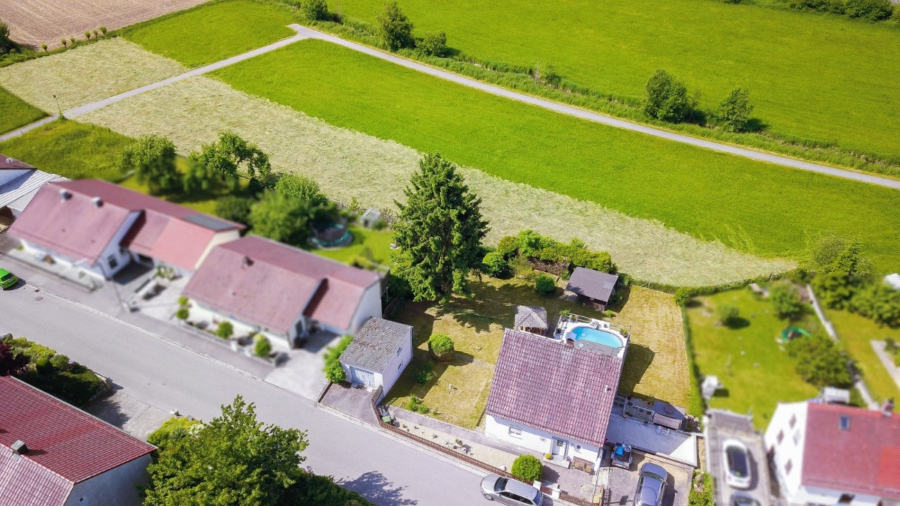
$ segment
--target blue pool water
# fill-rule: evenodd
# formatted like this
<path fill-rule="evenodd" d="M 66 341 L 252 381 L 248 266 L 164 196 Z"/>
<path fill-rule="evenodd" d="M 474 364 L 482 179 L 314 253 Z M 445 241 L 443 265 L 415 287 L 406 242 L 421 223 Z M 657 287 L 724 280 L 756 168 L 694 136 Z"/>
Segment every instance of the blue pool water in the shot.
<path fill-rule="evenodd" d="M 575 337 L 575 341 L 585 340 L 601 344 L 613 348 L 618 348 L 622 347 L 621 339 L 609 332 L 588 327 L 576 327 L 570 331 Z"/>

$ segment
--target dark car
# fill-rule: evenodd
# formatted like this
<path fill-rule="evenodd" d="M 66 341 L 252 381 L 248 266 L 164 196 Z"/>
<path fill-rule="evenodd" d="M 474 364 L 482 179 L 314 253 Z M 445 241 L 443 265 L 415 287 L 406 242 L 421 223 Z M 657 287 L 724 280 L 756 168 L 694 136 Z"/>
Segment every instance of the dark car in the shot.
<path fill-rule="evenodd" d="M 630 445 L 619 443 L 615 444 L 611 453 L 611 465 L 617 467 L 624 469 L 630 469 L 632 462 L 632 449 Z"/>
<path fill-rule="evenodd" d="M 751 496 L 745 493 L 733 493 L 730 499 L 730 506 L 760 506 L 760 502 Z"/>
<path fill-rule="evenodd" d="M 486 499 L 508 505 L 515 506 L 541 506 L 543 499 L 542 493 L 536 488 L 521 482 L 494 474 L 490 474 L 483 479 L 481 485 L 483 495 Z"/>
<path fill-rule="evenodd" d="M 650 463 L 645 463 L 640 470 L 638 483 L 633 502 L 633 506 L 661 506 L 665 491 L 668 475 L 667 471 L 658 465 Z"/>

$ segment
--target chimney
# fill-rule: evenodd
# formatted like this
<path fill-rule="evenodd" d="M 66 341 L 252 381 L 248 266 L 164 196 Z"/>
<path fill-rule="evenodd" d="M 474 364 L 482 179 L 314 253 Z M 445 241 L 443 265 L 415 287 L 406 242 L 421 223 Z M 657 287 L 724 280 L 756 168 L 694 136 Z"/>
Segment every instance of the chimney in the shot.
<path fill-rule="evenodd" d="M 244 256 L 242 262 L 242 267 L 244 268 L 248 268 L 253 265 L 253 261 L 250 257 L 246 256 Z"/>
<path fill-rule="evenodd" d="M 882 412 L 885 417 L 891 417 L 894 409 L 894 402 L 893 398 L 887 398 L 883 403 L 881 408 Z"/>
<path fill-rule="evenodd" d="M 64 189 L 60 189 L 59 192 L 61 199 L 62 202 L 66 201 L 70 199 L 72 195 L 68 190 Z"/>
<path fill-rule="evenodd" d="M 97 208 L 101 207 L 103 204 L 103 202 L 101 198 L 99 197 L 93 197 L 92 200 L 94 207 Z"/>
<path fill-rule="evenodd" d="M 20 455 L 27 454 L 29 450 L 24 442 L 19 439 L 12 444 L 11 448 L 14 452 L 16 454 Z"/>

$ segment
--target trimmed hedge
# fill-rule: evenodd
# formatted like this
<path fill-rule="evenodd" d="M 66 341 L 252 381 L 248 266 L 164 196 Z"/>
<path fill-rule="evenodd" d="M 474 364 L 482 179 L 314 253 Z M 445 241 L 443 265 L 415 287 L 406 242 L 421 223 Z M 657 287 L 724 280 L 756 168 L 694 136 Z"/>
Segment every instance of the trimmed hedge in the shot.
<path fill-rule="evenodd" d="M 1 340 L 10 346 L 11 351 L 14 356 L 20 353 L 29 359 L 25 371 L 16 377 L 27 383 L 70 404 L 77 406 L 83 406 L 106 387 L 104 382 L 89 369 L 77 363 L 69 364 L 69 358 L 48 347 L 20 338 L 5 337 Z"/>

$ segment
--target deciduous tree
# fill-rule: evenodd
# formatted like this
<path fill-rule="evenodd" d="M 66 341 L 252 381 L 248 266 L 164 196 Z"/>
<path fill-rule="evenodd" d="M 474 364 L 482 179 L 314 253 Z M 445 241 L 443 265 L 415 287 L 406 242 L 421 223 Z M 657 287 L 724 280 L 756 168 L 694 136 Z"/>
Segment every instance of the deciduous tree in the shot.
<path fill-rule="evenodd" d="M 297 246 L 304 245 L 311 232 L 311 216 L 313 211 L 308 202 L 274 190 L 267 190 L 259 202 L 252 206 L 250 214 L 250 222 L 255 233 L 274 240 Z"/>
<path fill-rule="evenodd" d="M 723 129 L 733 132 L 741 132 L 745 130 L 754 107 L 749 101 L 749 92 L 739 87 L 732 90 L 720 104 L 717 112 L 717 116 L 722 125 Z"/>
<path fill-rule="evenodd" d="M 390 50 L 395 51 L 402 48 L 412 47 L 414 43 L 412 35 L 413 25 L 401 10 L 396 2 L 387 2 L 382 11 L 376 18 L 380 28 L 380 34 L 384 43 Z"/>
<path fill-rule="evenodd" d="M 119 164 L 120 169 L 124 174 L 133 171 L 137 181 L 148 186 L 149 191 L 153 195 L 176 194 L 182 191 L 182 176 L 176 168 L 176 152 L 175 145 L 167 138 L 156 135 L 143 135 L 135 142 L 128 146 L 122 154 Z"/>
<path fill-rule="evenodd" d="M 262 186 L 267 186 L 271 177 L 271 166 L 267 155 L 259 149 L 256 145 L 249 143 L 233 132 L 226 131 L 219 134 L 218 141 L 203 146 L 200 152 L 192 153 L 191 158 L 203 168 L 201 180 L 206 180 L 208 185 L 214 174 L 219 174 L 221 183 L 230 189 L 237 190 L 240 186 L 240 179 L 245 177 Z"/>
<path fill-rule="evenodd" d="M 770 299 L 774 310 L 778 318 L 792 320 L 800 316 L 803 310 L 803 304 L 799 296 L 792 286 L 787 284 L 776 284 L 770 291 Z"/>
<path fill-rule="evenodd" d="M 654 118 L 669 122 L 679 122 L 685 119 L 691 111 L 693 106 L 692 100 L 688 96 L 686 86 L 664 70 L 657 69 L 646 85 L 646 94 L 644 106 L 645 113 Z"/>

